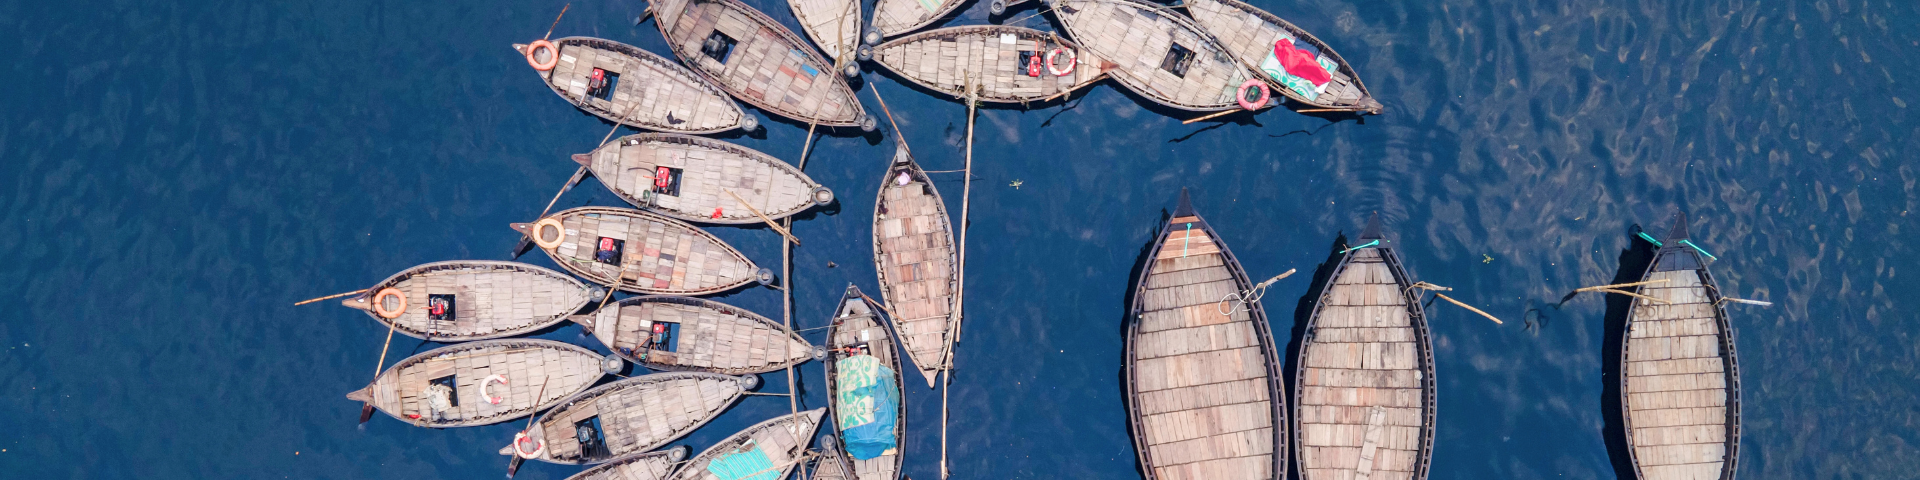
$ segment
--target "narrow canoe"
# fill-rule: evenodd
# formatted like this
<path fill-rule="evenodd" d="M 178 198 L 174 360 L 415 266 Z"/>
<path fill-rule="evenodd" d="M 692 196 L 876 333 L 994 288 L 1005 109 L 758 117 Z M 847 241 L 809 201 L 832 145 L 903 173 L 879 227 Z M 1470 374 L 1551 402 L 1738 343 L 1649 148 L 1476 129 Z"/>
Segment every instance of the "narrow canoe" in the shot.
<path fill-rule="evenodd" d="M 715 133 L 739 128 L 752 130 L 757 122 L 717 86 L 671 60 L 635 47 L 614 41 L 587 37 L 567 37 L 552 41 L 558 50 L 559 58 L 553 69 L 546 72 L 537 71 L 554 92 L 583 110 L 610 121 L 658 131 L 699 134 Z M 589 91 L 590 76 L 595 68 L 605 71 L 613 88 Z M 515 43 L 514 48 L 525 56 L 527 45 Z M 548 60 L 543 50 L 537 54 L 543 61 Z"/>
<path fill-rule="evenodd" d="M 769 479 L 785 479 L 798 463 L 806 459 L 807 448 L 826 411 L 822 408 L 774 418 L 748 428 L 720 442 L 693 458 L 681 469 L 676 478 L 680 480 L 720 480 L 724 478 L 761 478 L 757 475 L 752 477 L 745 475 L 765 470 L 772 473 Z M 732 473 L 731 477 L 720 477 L 714 470 Z M 769 471 L 765 465 L 773 466 Z"/>
<path fill-rule="evenodd" d="M 536 420 L 498 453 L 526 460 L 537 460 L 559 464 L 590 464 L 606 462 L 617 457 L 656 449 L 706 424 L 740 399 L 742 393 L 758 385 L 758 377 L 741 377 L 695 372 L 675 372 L 643 375 L 612 382 L 568 397 Z"/>
<path fill-rule="evenodd" d="M 581 207 L 555 213 L 532 224 L 516 223 L 511 226 L 517 231 L 533 236 L 534 243 L 569 272 L 602 285 L 614 286 L 623 291 L 645 294 L 702 295 L 723 292 L 758 281 L 771 281 L 771 271 L 760 268 L 731 246 L 697 227 L 657 214 L 638 210 L 602 207 Z"/>
<path fill-rule="evenodd" d="M 859 38 L 862 30 L 861 21 L 863 14 L 860 0 L 786 0 L 794 15 L 810 39 L 826 53 L 827 57 L 838 60 L 843 56 L 854 54 L 859 45 Z"/>
<path fill-rule="evenodd" d="M 847 453 L 845 442 L 838 442 L 830 449 L 843 456 L 854 474 L 848 477 L 863 480 L 892 480 L 900 477 L 903 470 L 903 454 L 899 443 L 905 439 L 906 419 L 900 358 L 896 344 L 885 323 L 866 301 L 859 289 L 850 285 L 827 329 L 827 344 L 829 352 L 824 362 L 826 373 L 825 379 L 834 421 L 834 431 L 843 439 L 850 407 L 839 394 L 842 383 L 838 378 L 842 373 L 839 367 L 843 360 L 868 355 L 891 370 L 892 394 L 896 404 L 893 433 L 895 446 L 876 457 L 862 460 L 853 458 Z M 867 400 L 865 410 L 871 410 L 871 400 Z"/>
<path fill-rule="evenodd" d="M 613 459 L 569 477 L 568 480 L 667 480 L 674 471 L 677 463 L 689 454 L 690 448 L 684 445 L 667 450 L 633 454 Z"/>
<path fill-rule="evenodd" d="M 1740 385 L 1730 320 L 1721 303 L 1722 296 L 1705 260 L 1688 239 L 1687 215 L 1676 212 L 1671 229 L 1641 280 L 1657 282 L 1638 287 L 1638 293 L 1658 300 L 1636 299 L 1628 316 L 1622 354 L 1622 406 L 1628 443 L 1638 478 L 1646 480 L 1699 479 L 1732 479 L 1736 470 L 1740 431 Z"/>
<path fill-rule="evenodd" d="M 1411 281 L 1394 249 L 1387 247 L 1377 215 L 1371 218 L 1355 246 L 1378 241 L 1374 246 L 1352 249 L 1343 256 L 1309 318 L 1299 358 L 1295 395 L 1295 443 L 1303 480 L 1387 478 L 1426 480 L 1434 438 L 1436 398 L 1432 347 L 1424 311 L 1416 294 L 1409 292 Z"/>
<path fill-rule="evenodd" d="M 911 32 L 929 25 L 953 12 L 966 2 L 964 0 L 876 0 L 872 28 L 884 37 L 891 37 Z"/>
<path fill-rule="evenodd" d="M 1214 111 L 1239 108 L 1236 97 L 1239 86 L 1254 77 L 1253 71 L 1236 59 L 1215 39 L 1182 15 L 1173 12 L 1167 7 L 1135 0 L 1047 0 L 1047 4 L 1075 41 L 1101 58 L 1114 63 L 1117 67 L 1111 74 L 1118 82 L 1156 102 L 1169 107 L 1192 111 Z"/>
<path fill-rule="evenodd" d="M 366 388 L 347 394 L 347 398 L 369 404 L 396 419 L 422 427 L 439 428 L 487 425 L 507 421 L 536 412 L 592 385 L 603 375 L 603 361 L 610 360 L 584 348 L 554 341 L 531 339 L 505 339 L 472 342 L 434 349 L 402 360 L 382 373 Z M 490 398 L 501 399 L 494 404 Z"/>
<path fill-rule="evenodd" d="M 1104 72 L 1099 66 L 1107 63 L 1088 51 L 1051 33 L 1022 27 L 991 25 L 974 25 L 943 28 L 914 34 L 890 41 L 875 47 L 875 60 L 897 74 L 923 87 L 959 98 L 963 96 L 970 77 L 981 86 L 980 99 L 988 102 L 1018 103 L 1039 101 L 1101 78 Z M 1048 54 L 1057 49 L 1064 53 L 1055 54 L 1055 68 L 1062 69 L 1073 66 L 1065 75 L 1056 75 L 1044 65 Z M 1037 56 L 1043 66 L 1035 71 L 1029 69 L 1029 60 Z"/>
<path fill-rule="evenodd" d="M 697 298 L 670 296 L 643 296 L 624 299 L 590 314 L 572 317 L 616 354 L 632 362 L 660 371 L 695 371 L 738 375 L 763 373 L 783 369 L 825 354 L 779 323 L 749 311 L 725 304 Z"/>
<path fill-rule="evenodd" d="M 1253 287 L 1242 267 L 1211 226 L 1194 211 L 1183 188 L 1179 204 L 1163 228 L 1135 287 L 1125 353 L 1128 402 L 1134 440 L 1147 480 L 1212 480 L 1285 478 L 1287 469 L 1284 394 L 1273 337 L 1262 307 L 1222 300 Z"/>
<path fill-rule="evenodd" d="M 557 323 L 605 293 L 561 272 L 526 264 L 500 261 L 450 261 L 424 264 L 399 272 L 368 289 L 365 294 L 341 300 L 342 305 L 363 310 L 380 322 L 390 324 L 394 331 L 417 338 L 445 343 L 511 337 L 530 333 Z M 376 296 L 386 311 L 398 313 L 390 320 L 375 310 Z M 399 295 L 380 295 L 390 288 Z M 437 303 L 441 313 L 435 314 Z"/>
<path fill-rule="evenodd" d="M 950 349 L 948 336 L 953 327 L 953 310 L 957 286 L 956 253 L 951 222 L 942 199 L 932 183 L 905 148 L 897 150 L 877 196 L 873 229 L 876 267 L 883 300 L 894 317 L 895 327 L 908 355 L 925 377 L 929 387 L 933 387 L 938 372 L 944 369 Z"/>
<path fill-rule="evenodd" d="M 763 110 L 803 122 L 814 122 L 824 126 L 873 128 L 873 119 L 867 115 L 844 78 L 833 69 L 834 64 L 806 45 L 805 41 L 763 13 L 736 0 L 664 0 L 650 4 L 659 28 L 678 57 L 698 72 L 737 98 Z"/>
<path fill-rule="evenodd" d="M 678 134 L 644 133 L 620 138 L 586 154 L 576 154 L 571 158 L 585 166 L 613 192 L 635 206 L 688 222 L 727 224 L 762 224 L 761 215 L 771 219 L 785 218 L 817 205 L 832 203 L 833 194 L 796 168 L 772 156 L 724 141 Z M 667 170 L 664 185 L 658 179 L 662 168 Z M 751 203 L 748 209 L 741 201 Z"/>
<path fill-rule="evenodd" d="M 1237 0 L 1185 0 L 1184 6 L 1197 24 L 1210 33 L 1241 61 L 1262 75 L 1274 90 L 1298 102 L 1319 108 L 1344 109 L 1378 114 L 1383 107 L 1370 93 L 1350 64 L 1323 41 L 1302 29 L 1270 13 Z M 1284 75 L 1284 69 L 1270 72 L 1262 66 L 1267 58 L 1272 57 L 1276 42 L 1283 39 L 1306 42 L 1317 49 L 1324 64 L 1331 63 L 1336 67 L 1330 71 L 1332 78 L 1330 82 L 1305 92 L 1294 90 L 1280 82 L 1277 75 Z"/>

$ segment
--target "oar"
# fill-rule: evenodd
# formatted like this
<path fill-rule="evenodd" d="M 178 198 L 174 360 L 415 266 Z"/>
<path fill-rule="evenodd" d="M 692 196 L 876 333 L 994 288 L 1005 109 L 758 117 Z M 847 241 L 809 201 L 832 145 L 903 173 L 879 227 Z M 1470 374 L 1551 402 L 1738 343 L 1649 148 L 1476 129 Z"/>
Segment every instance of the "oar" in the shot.
<path fill-rule="evenodd" d="M 379 362 L 376 366 L 374 381 L 376 383 L 384 366 L 384 360 L 388 353 L 394 334 L 397 329 L 398 318 L 394 319 L 385 319 L 390 326 L 382 351 Z M 358 423 L 363 424 L 369 421 L 374 411 L 374 406 L 371 404 L 373 395 L 377 394 L 369 389 L 369 396 L 367 401 L 363 403 L 363 407 Z"/>
<path fill-rule="evenodd" d="M 744 206 L 752 213 L 759 218 L 778 233 L 796 245 L 801 244 L 800 240 L 787 229 L 775 222 L 730 189 L 722 189 L 735 199 L 740 205 Z"/>
<path fill-rule="evenodd" d="M 298 306 L 335 298 L 367 292 L 370 289 L 362 289 L 359 290 L 331 295 L 310 299 L 295 303 L 294 305 Z"/>
<path fill-rule="evenodd" d="M 517 469 L 523 460 L 517 452 L 510 454 L 510 461 L 507 475 L 510 479 L 517 473 Z M 533 400 L 536 407 L 541 403 L 540 400 L 544 395 L 544 391 L 551 378 L 550 375 L 544 378 L 538 393 Z M 523 427 L 522 434 L 530 431 L 531 424 L 538 418 L 537 414 L 530 413 L 527 425 Z"/>
<path fill-rule="evenodd" d="M 553 30 L 556 28 L 558 23 L 570 7 L 570 3 L 569 3 L 565 5 L 564 4 L 562 12 L 558 15 L 545 36 L 543 36 L 543 39 L 549 39 Z"/>

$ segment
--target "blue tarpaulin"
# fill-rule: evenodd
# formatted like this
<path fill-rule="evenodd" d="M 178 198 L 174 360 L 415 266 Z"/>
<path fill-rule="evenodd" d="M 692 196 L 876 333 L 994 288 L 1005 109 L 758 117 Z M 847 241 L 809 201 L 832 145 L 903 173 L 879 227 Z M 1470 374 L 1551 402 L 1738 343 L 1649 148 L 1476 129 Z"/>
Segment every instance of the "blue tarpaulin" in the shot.
<path fill-rule="evenodd" d="M 744 452 L 739 452 L 722 455 L 711 462 L 707 465 L 707 470 L 722 480 L 774 480 L 780 473 L 774 466 L 767 455 L 754 444 L 748 443 Z"/>
<path fill-rule="evenodd" d="M 895 433 L 900 389 L 894 380 L 895 373 L 870 355 L 858 355 L 836 362 L 836 417 L 849 457 L 860 460 L 872 459 L 897 446 Z"/>

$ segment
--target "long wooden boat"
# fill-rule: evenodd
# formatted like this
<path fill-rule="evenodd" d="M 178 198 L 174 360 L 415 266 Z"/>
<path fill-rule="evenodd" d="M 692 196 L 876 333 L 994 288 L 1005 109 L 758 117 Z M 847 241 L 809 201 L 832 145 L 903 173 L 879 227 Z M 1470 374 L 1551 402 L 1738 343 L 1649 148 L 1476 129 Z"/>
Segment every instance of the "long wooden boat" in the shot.
<path fill-rule="evenodd" d="M 876 0 L 872 28 L 883 37 L 891 37 L 911 32 L 929 25 L 953 12 L 966 2 L 962 0 Z M 873 39 L 872 43 L 878 43 L 878 39 Z"/>
<path fill-rule="evenodd" d="M 606 462 L 617 457 L 654 450 L 704 425 L 738 401 L 744 392 L 758 386 L 758 377 L 740 377 L 698 372 L 672 372 L 637 376 L 609 383 L 568 397 L 533 422 L 498 453 L 522 460 L 537 460 L 559 464 L 589 464 Z"/>
<path fill-rule="evenodd" d="M 761 224 L 763 216 L 772 219 L 784 218 L 818 205 L 832 203 L 833 194 L 796 168 L 772 156 L 724 141 L 686 135 L 655 133 L 642 133 L 621 138 L 601 146 L 590 153 L 572 155 L 575 161 L 585 166 L 613 192 L 635 206 L 688 222 L 727 224 Z"/>
<path fill-rule="evenodd" d="M 1322 40 L 1278 16 L 1238 0 L 1184 0 L 1184 5 L 1196 23 L 1214 36 L 1238 59 L 1262 75 L 1274 90 L 1298 102 L 1320 108 L 1350 110 L 1378 115 L 1383 107 L 1370 93 L 1350 64 Z M 1311 82 L 1300 84 L 1300 89 L 1291 88 L 1283 79 L 1288 76 L 1276 61 L 1268 62 L 1274 55 L 1275 43 L 1283 41 L 1307 43 L 1320 53 L 1319 60 L 1323 67 L 1330 65 L 1331 81 L 1315 87 Z"/>
<path fill-rule="evenodd" d="M 932 389 L 938 372 L 944 370 L 951 345 L 948 338 L 953 326 L 953 316 L 957 290 L 957 258 L 951 220 L 942 199 L 931 181 L 905 148 L 899 147 L 877 194 L 873 230 L 876 268 L 883 300 L 892 316 L 902 345 Z"/>
<path fill-rule="evenodd" d="M 806 459 L 806 449 L 826 412 L 821 408 L 774 418 L 748 428 L 716 444 L 687 462 L 675 477 L 680 480 L 721 480 L 725 478 L 760 479 L 760 475 L 747 476 L 756 472 L 773 474 L 765 477 L 776 480 L 786 478 L 798 464 Z M 728 477 L 719 476 L 716 472 L 730 473 Z"/>
<path fill-rule="evenodd" d="M 1657 300 L 1636 299 L 1627 319 L 1622 361 L 1622 406 L 1629 449 L 1638 478 L 1646 480 L 1693 479 L 1732 479 L 1736 471 L 1741 424 L 1739 375 L 1729 317 L 1721 305 L 1722 296 L 1704 258 L 1689 239 L 1686 214 L 1675 213 L 1672 227 L 1641 280 L 1655 282 L 1638 287 L 1638 293 Z"/>
<path fill-rule="evenodd" d="M 1111 74 L 1118 82 L 1156 102 L 1169 107 L 1192 111 L 1214 111 L 1239 108 L 1236 97 L 1239 87 L 1254 76 L 1253 71 L 1232 56 L 1225 47 L 1191 21 L 1163 6 L 1135 0 L 1045 0 L 1047 4 L 1075 41 L 1098 57 L 1114 63 L 1117 67 Z"/>
<path fill-rule="evenodd" d="M 725 242 L 696 227 L 662 215 L 638 210 L 606 207 L 581 207 L 555 213 L 532 223 L 514 223 L 512 228 L 528 236 L 558 264 L 569 272 L 597 283 L 640 294 L 699 295 L 718 293 L 759 281 L 772 281 L 772 272 L 759 267 Z"/>
<path fill-rule="evenodd" d="M 972 25 L 931 30 L 895 39 L 875 47 L 875 61 L 920 86 L 958 98 L 965 95 L 965 85 L 971 81 L 981 86 L 980 99 L 987 102 L 1016 103 L 1039 101 L 1103 77 L 1102 65 L 1111 65 L 1087 50 L 1047 32 L 1022 27 L 995 25 Z M 1047 58 L 1053 58 L 1054 65 L 1046 66 Z"/>
<path fill-rule="evenodd" d="M 900 442 L 905 439 L 906 419 L 900 358 L 897 345 L 886 324 L 868 304 L 859 289 L 850 285 L 827 329 L 827 345 L 830 350 L 824 362 L 830 411 L 833 415 L 834 430 L 842 440 L 828 449 L 844 456 L 852 473 L 849 477 L 861 480 L 894 480 L 902 476 L 904 455 Z M 875 421 L 877 399 L 857 397 L 859 386 L 842 381 L 841 375 L 852 375 L 857 379 L 862 372 L 891 379 L 891 386 L 882 381 L 876 385 L 891 394 L 894 413 L 892 433 L 895 446 L 874 457 L 865 459 L 854 458 L 848 450 L 846 429 Z M 874 365 L 883 366 L 886 370 L 871 369 Z M 849 369 L 843 369 L 842 365 L 854 365 Z"/>
<path fill-rule="evenodd" d="M 839 60 L 844 56 L 854 55 L 860 44 L 863 14 L 860 0 L 786 0 L 803 30 L 812 41 L 824 51 L 828 58 Z"/>
<path fill-rule="evenodd" d="M 583 110 L 610 121 L 658 131 L 697 134 L 715 133 L 735 129 L 754 130 L 758 120 L 746 113 L 719 87 L 671 60 L 632 46 L 609 40 L 587 37 L 567 37 L 552 41 L 556 52 L 541 48 L 533 54 L 534 61 L 555 62 L 550 70 L 535 70 L 555 93 Z M 516 50 L 527 56 L 528 44 L 513 44 Z M 595 70 L 601 71 L 602 87 L 593 80 Z M 558 60 L 548 57 L 557 53 Z"/>
<path fill-rule="evenodd" d="M 667 480 L 674 471 L 677 463 L 689 454 L 690 448 L 682 445 L 671 449 L 633 454 L 612 459 L 569 477 L 568 480 Z"/>
<path fill-rule="evenodd" d="M 347 398 L 365 403 L 399 420 L 422 427 L 441 428 L 488 425 L 518 418 L 546 408 L 575 393 L 584 390 L 600 379 L 607 359 L 585 348 L 553 341 L 533 339 L 503 339 L 471 342 L 431 350 L 402 360 L 378 375 L 368 387 L 347 394 Z"/>
<path fill-rule="evenodd" d="M 834 71 L 834 64 L 809 47 L 805 41 L 763 13 L 737 0 L 663 0 L 650 4 L 659 28 L 678 57 L 698 72 L 735 97 L 766 111 L 802 122 L 814 122 L 824 126 L 874 128 L 874 118 L 866 113 L 844 78 Z"/>
<path fill-rule="evenodd" d="M 475 260 L 427 263 L 399 272 L 376 284 L 360 295 L 343 299 L 342 305 L 366 311 L 368 315 L 405 335 L 432 341 L 448 343 L 519 336 L 554 325 L 605 293 L 560 272 L 532 265 L 512 262 Z"/>
<path fill-rule="evenodd" d="M 1287 462 L 1286 417 L 1279 358 L 1263 307 L 1222 299 L 1254 288 L 1241 266 L 1210 225 L 1195 212 L 1183 188 L 1179 204 L 1163 228 L 1135 287 L 1125 350 L 1127 401 L 1135 445 L 1147 480 L 1207 479 L 1212 480 L 1285 478 Z"/>
<path fill-rule="evenodd" d="M 643 296 L 624 299 L 589 315 L 571 317 L 616 354 L 632 362 L 660 371 L 695 371 L 738 375 L 763 373 L 782 369 L 825 355 L 824 349 L 818 349 L 778 322 L 738 307 L 699 298 L 671 296 Z"/>
<path fill-rule="evenodd" d="M 1371 478 L 1427 479 L 1433 443 L 1436 400 L 1432 348 L 1425 315 L 1416 293 L 1410 292 L 1411 281 L 1394 249 L 1388 247 L 1376 214 L 1338 264 L 1309 318 L 1298 362 L 1295 396 L 1295 445 L 1303 480 Z"/>

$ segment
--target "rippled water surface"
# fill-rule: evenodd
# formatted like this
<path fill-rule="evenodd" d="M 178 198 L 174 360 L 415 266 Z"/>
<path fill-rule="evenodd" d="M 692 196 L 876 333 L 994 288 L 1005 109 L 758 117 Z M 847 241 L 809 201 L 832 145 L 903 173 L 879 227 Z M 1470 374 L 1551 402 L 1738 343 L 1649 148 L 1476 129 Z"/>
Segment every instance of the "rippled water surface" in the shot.
<path fill-rule="evenodd" d="M 1729 295 L 1776 301 L 1775 307 L 1732 306 L 1745 399 L 1742 478 L 1905 478 L 1920 467 L 1914 248 L 1916 113 L 1920 15 L 1914 2 L 1881 0 L 1255 1 L 1319 35 L 1351 60 L 1388 110 L 1363 120 L 1277 111 L 1198 125 L 1106 83 L 1059 103 L 980 111 L 972 194 L 967 319 L 951 401 L 951 461 L 957 478 L 1134 478 L 1139 476 L 1120 395 L 1123 301 L 1139 254 L 1183 186 L 1255 277 L 1315 269 L 1339 234 L 1355 234 L 1369 212 L 1379 211 L 1413 274 L 1507 320 L 1501 326 L 1446 304 L 1431 307 L 1440 400 L 1433 478 L 1616 478 L 1606 371 L 1617 355 L 1602 296 L 1561 297 L 1569 289 L 1615 278 L 1635 224 L 1653 225 L 1677 207 L 1695 214 L 1694 239 L 1722 258 L 1712 268 Z M 382 417 L 356 428 L 358 405 L 341 397 L 370 381 L 386 331 L 361 313 L 326 304 L 292 307 L 296 300 L 363 287 L 414 264 L 451 259 L 506 259 L 517 238 L 507 223 L 531 220 L 576 167 L 565 155 L 590 150 L 611 126 L 558 100 L 508 46 L 542 36 L 563 2 L 96 2 L 0 2 L 8 93 L 0 97 L 0 235 L 9 262 L 0 279 L 0 478 L 497 478 L 515 424 L 432 431 Z M 795 224 L 796 325 L 820 326 L 846 283 L 874 290 L 870 235 L 872 199 L 895 135 L 830 132 L 818 140 L 805 170 L 842 201 Z M 877 114 L 877 89 L 928 170 L 962 168 L 966 108 L 869 70 L 859 96 Z M 600 36 L 668 53 L 654 24 L 633 25 L 642 2 L 575 2 L 554 34 Z M 908 475 L 938 479 L 939 394 L 909 385 Z M 1310 274 L 1275 284 L 1265 302 L 1281 347 L 1296 345 Z M 789 410 L 784 397 L 752 397 L 682 442 L 701 449 L 745 426 Z M 795 162 L 807 137 L 806 125 L 762 117 L 766 131 L 729 139 Z M 711 229 L 762 264 L 778 264 L 777 235 L 761 227 Z M 1017 22 L 1048 28 L 1031 3 L 994 18 L 981 1 L 946 24 Z M 779 292 L 757 287 L 721 299 L 778 317 Z M 561 199 L 561 206 L 622 204 L 591 179 Z M 800 368 L 804 407 L 825 405 L 819 363 Z M 579 468 L 531 463 L 519 478 L 563 478 Z M 938 184 L 957 213 L 963 177 L 946 172 Z M 541 335 L 603 349 L 570 325 Z M 401 336 L 389 361 L 434 347 Z M 774 18 L 796 27 L 784 3 L 753 0 Z M 783 375 L 767 374 L 763 392 L 786 392 Z M 552 265 L 537 251 L 521 260 Z"/>

